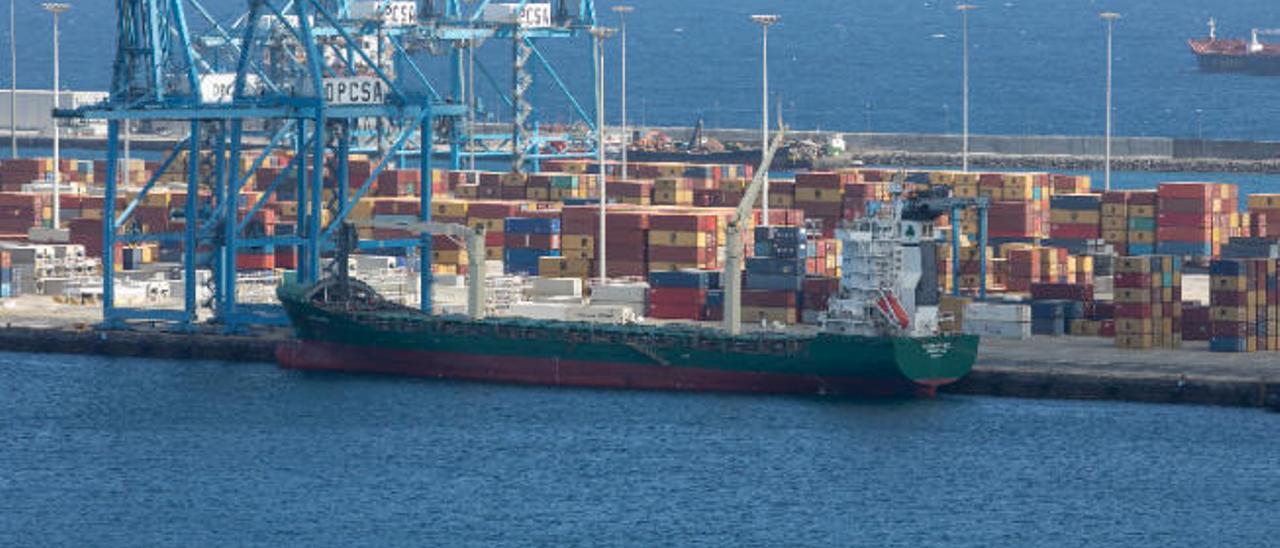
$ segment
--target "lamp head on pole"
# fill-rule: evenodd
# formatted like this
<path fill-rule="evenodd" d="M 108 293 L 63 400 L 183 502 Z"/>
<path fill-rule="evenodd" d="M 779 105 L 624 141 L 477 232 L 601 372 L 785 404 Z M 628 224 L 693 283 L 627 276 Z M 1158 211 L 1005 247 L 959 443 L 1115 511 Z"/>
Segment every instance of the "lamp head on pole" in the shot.
<path fill-rule="evenodd" d="M 69 11 L 71 7 L 70 3 L 52 2 L 47 2 L 42 4 L 42 8 L 47 11 L 56 15 Z"/>
<path fill-rule="evenodd" d="M 1099 15 L 1100 19 L 1109 23 L 1121 18 L 1120 14 L 1113 12 L 1104 12 Z"/>
<path fill-rule="evenodd" d="M 954 8 L 958 11 L 962 12 L 966 12 L 974 10 L 978 8 L 978 5 L 968 4 L 959 4 Z"/>
<path fill-rule="evenodd" d="M 772 14 L 757 14 L 751 16 L 752 21 L 764 27 L 770 26 L 780 21 L 780 15 Z"/>
<path fill-rule="evenodd" d="M 618 13 L 623 16 L 634 11 L 634 7 L 629 5 L 618 5 L 611 8 L 615 13 Z"/>
<path fill-rule="evenodd" d="M 601 42 L 615 35 L 618 30 L 614 28 L 597 26 L 591 28 L 589 32 L 596 40 Z"/>

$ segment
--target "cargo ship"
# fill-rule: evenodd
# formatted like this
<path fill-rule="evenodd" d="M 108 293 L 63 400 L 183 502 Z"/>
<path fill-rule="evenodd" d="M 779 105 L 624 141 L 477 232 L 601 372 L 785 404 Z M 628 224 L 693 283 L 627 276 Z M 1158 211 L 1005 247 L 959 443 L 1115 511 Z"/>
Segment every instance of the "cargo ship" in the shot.
<path fill-rule="evenodd" d="M 435 315 L 389 301 L 341 267 L 314 285 L 284 284 L 276 292 L 295 330 L 296 339 L 277 348 L 278 364 L 291 369 L 392 374 L 463 380 L 602 388 L 895 397 L 927 397 L 968 374 L 977 358 L 978 336 L 945 334 L 940 331 L 936 219 L 950 210 L 935 200 L 901 200 L 899 189 L 889 206 L 835 231 L 845 245 L 841 260 L 843 274 L 818 327 L 808 332 L 771 329 L 742 333 L 740 263 L 743 251 L 741 238 L 763 186 L 764 174 L 758 171 L 727 230 L 725 273 L 725 308 L 723 329 L 690 324 L 615 324 L 488 317 L 484 270 L 484 227 L 402 222 L 400 228 L 466 238 L 471 262 L 468 271 L 468 316 Z M 773 257 L 803 261 L 806 240 L 803 227 L 757 227 L 757 251 L 763 241 Z M 354 243 L 354 229 L 344 224 L 334 264 L 345 265 Z M 782 139 L 781 131 L 762 161 L 770 162 Z"/>
<path fill-rule="evenodd" d="M 1280 44 L 1263 43 L 1259 38 L 1260 35 L 1280 35 L 1280 31 L 1273 29 L 1252 29 L 1250 39 L 1229 39 L 1221 40 L 1216 37 L 1216 21 L 1209 19 L 1209 37 L 1192 39 L 1187 42 L 1192 52 L 1197 58 L 1200 69 L 1209 72 L 1234 72 L 1261 75 L 1280 75 Z"/>
<path fill-rule="evenodd" d="M 840 232 L 848 247 L 842 260 L 845 271 L 838 294 L 831 301 L 822 330 L 812 333 L 765 331 L 735 335 L 714 328 L 689 325 L 628 325 L 431 315 L 387 300 L 359 280 L 329 277 L 314 286 L 284 285 L 277 292 L 296 331 L 296 340 L 279 347 L 276 358 L 284 368 L 422 376 L 463 380 L 606 388 L 837 395 L 864 397 L 926 397 L 967 375 L 976 359 L 979 341 L 976 336 L 939 334 L 936 276 L 926 276 L 924 266 L 936 259 L 931 222 L 899 212 L 891 219 L 869 219 Z"/>

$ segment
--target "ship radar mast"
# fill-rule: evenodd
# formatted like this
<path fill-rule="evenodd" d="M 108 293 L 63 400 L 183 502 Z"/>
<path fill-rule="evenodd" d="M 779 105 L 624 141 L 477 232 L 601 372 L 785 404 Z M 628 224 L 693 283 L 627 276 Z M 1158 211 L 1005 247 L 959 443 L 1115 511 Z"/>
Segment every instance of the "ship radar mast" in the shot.
<path fill-rule="evenodd" d="M 1211 41 L 1216 41 L 1216 20 L 1212 17 L 1210 17 L 1208 22 L 1209 30 L 1209 37 Z"/>
<path fill-rule="evenodd" d="M 1252 53 L 1261 51 L 1263 47 L 1258 38 L 1259 34 L 1259 29 L 1251 29 L 1251 41 L 1249 45 L 1249 51 Z"/>

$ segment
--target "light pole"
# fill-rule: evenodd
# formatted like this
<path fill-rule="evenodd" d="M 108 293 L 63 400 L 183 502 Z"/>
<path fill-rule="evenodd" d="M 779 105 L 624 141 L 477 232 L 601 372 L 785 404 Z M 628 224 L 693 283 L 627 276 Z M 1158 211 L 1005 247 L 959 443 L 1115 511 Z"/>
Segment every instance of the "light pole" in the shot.
<path fill-rule="evenodd" d="M 768 30 L 771 25 L 775 24 L 780 20 L 780 16 L 775 14 L 759 14 L 750 16 L 752 20 L 762 27 L 762 131 L 761 150 L 762 158 L 769 145 L 768 79 Z M 769 166 L 763 164 L 764 176 L 764 184 L 762 200 L 763 206 L 763 226 L 770 226 L 769 189 Z"/>
<path fill-rule="evenodd" d="M 963 86 L 962 127 L 962 171 L 969 172 L 969 154 L 970 150 L 969 129 L 969 52 L 968 29 L 968 13 L 978 7 L 976 5 L 962 4 L 955 8 L 962 13 L 962 38 L 963 60 L 962 76 Z"/>
<path fill-rule="evenodd" d="M 1105 156 L 1104 179 L 1104 191 L 1110 191 L 1111 187 L 1112 125 L 1112 39 L 1114 22 L 1121 17 L 1118 13 L 1110 12 L 1102 12 L 1099 17 L 1106 22 L 1107 30 L 1106 96 L 1105 131 Z"/>
<path fill-rule="evenodd" d="M 590 32 L 595 39 L 596 110 L 597 126 L 597 149 L 599 169 L 598 181 L 599 207 L 599 225 L 597 246 L 598 264 L 598 277 L 601 284 L 607 282 L 606 259 L 606 249 L 607 181 L 606 166 L 604 100 L 605 89 L 604 82 L 605 57 L 604 42 L 615 34 L 615 29 L 604 27 L 593 27 Z"/>
<path fill-rule="evenodd" d="M 621 159 L 621 178 L 625 181 L 628 177 L 628 151 L 630 135 L 627 118 L 627 36 L 626 15 L 634 10 L 633 6 L 625 5 L 613 6 L 613 11 L 619 14 L 620 23 L 621 55 L 621 124 L 623 133 Z"/>
<path fill-rule="evenodd" d="M 54 110 L 60 107 L 59 23 L 59 16 L 70 9 L 70 4 L 49 2 L 42 4 L 43 9 L 50 12 L 53 16 L 53 69 L 54 75 L 53 88 Z M 53 118 L 54 135 L 53 144 L 53 171 L 52 182 L 53 186 L 52 197 L 53 201 L 52 208 L 53 217 L 52 222 L 52 228 L 56 230 L 60 228 L 60 130 L 56 118 Z"/>
<path fill-rule="evenodd" d="M 11 64 L 10 110 L 11 154 L 13 158 L 18 158 L 18 151 L 16 129 L 16 95 L 17 87 L 16 83 L 17 73 L 16 65 L 17 61 L 16 30 L 16 0 L 11 0 L 10 9 L 10 42 Z"/>

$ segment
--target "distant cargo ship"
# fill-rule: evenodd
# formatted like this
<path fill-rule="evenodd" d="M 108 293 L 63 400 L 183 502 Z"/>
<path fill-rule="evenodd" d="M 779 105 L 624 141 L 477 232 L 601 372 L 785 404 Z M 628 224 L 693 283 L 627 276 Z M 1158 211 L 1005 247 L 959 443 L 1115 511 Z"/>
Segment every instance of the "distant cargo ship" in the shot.
<path fill-rule="evenodd" d="M 1209 19 L 1209 36 L 1205 38 L 1190 39 L 1188 43 L 1202 70 L 1210 72 L 1233 72 L 1263 75 L 1280 75 L 1280 44 L 1271 44 L 1260 41 L 1259 36 L 1280 34 L 1280 30 L 1272 29 L 1252 29 L 1250 39 L 1218 39 L 1216 35 L 1216 20 Z"/>

